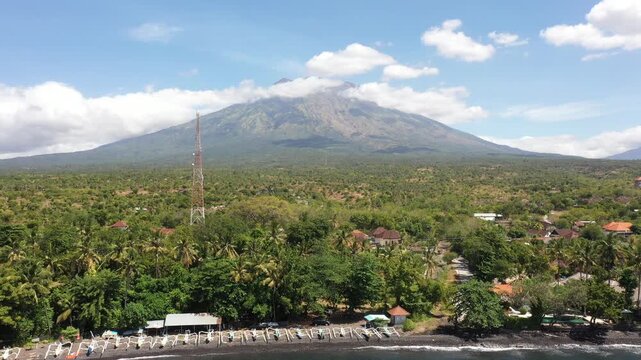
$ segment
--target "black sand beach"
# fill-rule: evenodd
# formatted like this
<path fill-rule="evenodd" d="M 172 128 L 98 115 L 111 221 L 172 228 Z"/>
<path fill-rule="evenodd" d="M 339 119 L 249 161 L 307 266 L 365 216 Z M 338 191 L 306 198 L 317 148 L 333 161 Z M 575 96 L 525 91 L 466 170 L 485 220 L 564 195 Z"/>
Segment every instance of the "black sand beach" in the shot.
<path fill-rule="evenodd" d="M 362 348 L 396 347 L 403 348 L 422 347 L 450 349 L 455 347 L 498 349 L 555 349 L 561 347 L 603 346 L 624 345 L 641 348 L 641 334 L 637 332 L 629 332 L 611 331 L 601 337 L 582 340 L 573 339 L 566 334 L 554 334 L 535 331 L 530 332 L 506 333 L 485 337 L 473 340 L 468 340 L 449 335 L 412 335 L 392 338 L 374 339 L 368 341 L 352 339 L 327 339 L 323 341 L 309 340 L 289 342 L 283 341 L 257 342 L 226 344 L 177 345 L 173 348 L 151 349 L 146 348 L 136 349 L 133 346 L 127 350 L 122 346 L 118 349 L 109 346 L 102 354 L 100 350 L 87 357 L 83 351 L 76 358 L 99 358 L 107 360 L 113 359 L 149 357 L 186 357 L 214 355 L 250 354 L 329 351 L 333 352 L 339 352 Z M 46 345 L 36 349 L 22 352 L 17 359 L 43 359 L 46 351 Z"/>

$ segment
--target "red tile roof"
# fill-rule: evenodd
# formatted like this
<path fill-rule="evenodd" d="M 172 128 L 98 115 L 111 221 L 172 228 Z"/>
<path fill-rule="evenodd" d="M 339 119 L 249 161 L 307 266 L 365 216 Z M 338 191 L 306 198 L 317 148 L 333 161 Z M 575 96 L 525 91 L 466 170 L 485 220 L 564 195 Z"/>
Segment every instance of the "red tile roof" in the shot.
<path fill-rule="evenodd" d="M 355 230 L 351 232 L 352 237 L 353 237 L 358 240 L 366 240 L 370 237 L 368 235 L 363 232 L 359 230 Z"/>
<path fill-rule="evenodd" d="M 396 306 L 388 311 L 388 314 L 392 316 L 409 316 L 410 314 L 410 313 L 400 306 Z"/>
<path fill-rule="evenodd" d="M 610 232 L 630 232 L 633 224 L 628 222 L 612 222 L 603 226 L 603 229 Z"/>
<path fill-rule="evenodd" d="M 512 285 L 508 284 L 496 284 L 492 289 L 492 291 L 498 295 L 504 295 L 511 296 L 513 293 L 513 289 Z"/>
<path fill-rule="evenodd" d="M 173 228 L 169 228 L 163 227 L 158 230 L 159 235 L 160 234 L 166 236 L 172 235 L 175 231 L 175 229 Z"/>
<path fill-rule="evenodd" d="M 378 227 L 370 234 L 372 235 L 370 236 L 379 237 L 387 230 L 383 227 Z"/>
<path fill-rule="evenodd" d="M 128 227 L 128 224 L 124 221 L 120 220 L 109 226 L 112 228 L 116 228 L 123 229 Z"/>

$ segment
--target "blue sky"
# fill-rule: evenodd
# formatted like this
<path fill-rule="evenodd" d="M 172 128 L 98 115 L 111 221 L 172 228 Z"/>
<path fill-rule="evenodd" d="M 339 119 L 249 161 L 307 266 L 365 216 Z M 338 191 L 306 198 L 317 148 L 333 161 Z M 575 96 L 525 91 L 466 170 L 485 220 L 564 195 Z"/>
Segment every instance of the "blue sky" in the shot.
<path fill-rule="evenodd" d="M 568 154 L 598 157 L 641 146 L 641 2 L 634 0 L 552 1 L 519 2 L 505 1 L 230 1 L 82 1 L 24 1 L 0 3 L 0 133 L 0 157 L 83 149 L 189 120 L 186 110 L 211 110 L 274 93 L 269 86 L 282 77 L 297 78 L 311 75 L 369 85 L 351 95 L 431 117 L 461 130 L 496 141 L 537 151 L 548 149 Z M 413 69 L 435 68 L 438 74 L 384 78 L 383 71 L 391 64 Z M 180 98 L 164 116 L 134 108 L 154 105 L 155 101 L 170 102 Z M 359 44 L 356 59 L 340 52 L 351 44 Z M 15 136 L 28 128 L 44 129 L 37 137 Z M 337 61 L 353 61 L 355 71 L 336 69 Z M 501 44 L 492 39 L 491 32 L 510 36 Z M 326 51 L 331 59 L 311 59 Z M 105 115 L 107 105 L 119 108 Z M 431 41 L 424 35 L 432 30 Z"/>

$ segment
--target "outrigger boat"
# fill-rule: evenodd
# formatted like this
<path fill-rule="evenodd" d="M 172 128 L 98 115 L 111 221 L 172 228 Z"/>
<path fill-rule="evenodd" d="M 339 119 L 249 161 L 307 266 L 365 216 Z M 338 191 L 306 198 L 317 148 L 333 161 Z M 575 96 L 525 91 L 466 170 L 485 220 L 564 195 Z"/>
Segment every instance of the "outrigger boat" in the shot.
<path fill-rule="evenodd" d="M 15 359 L 19 356 L 21 349 L 22 348 L 4 348 L 1 356 L 2 360 L 9 360 L 13 355 L 13 359 Z"/>

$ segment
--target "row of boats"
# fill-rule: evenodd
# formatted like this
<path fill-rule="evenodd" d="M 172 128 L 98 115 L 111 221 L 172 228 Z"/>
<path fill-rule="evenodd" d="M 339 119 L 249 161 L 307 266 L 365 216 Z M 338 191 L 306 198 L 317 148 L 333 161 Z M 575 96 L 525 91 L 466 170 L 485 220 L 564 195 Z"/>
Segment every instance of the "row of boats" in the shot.
<path fill-rule="evenodd" d="M 57 342 L 49 345 L 43 359 L 63 357 L 67 359 L 74 359 L 83 355 L 104 354 L 107 350 L 152 349 L 173 348 L 180 345 L 190 345 L 215 344 L 219 346 L 235 344 L 264 343 L 276 342 L 331 341 L 335 339 L 354 339 L 358 341 L 364 340 L 400 337 L 398 331 L 392 327 L 367 328 L 337 327 L 319 327 L 310 329 L 296 328 L 288 329 L 272 328 L 257 330 L 202 331 L 197 333 L 186 332 L 173 335 L 150 336 L 144 335 L 124 337 L 117 336 L 106 338 L 94 338 L 77 343 L 67 342 Z M 19 355 L 21 349 L 5 349 L 7 356 L 3 355 L 2 360 L 15 360 Z"/>

